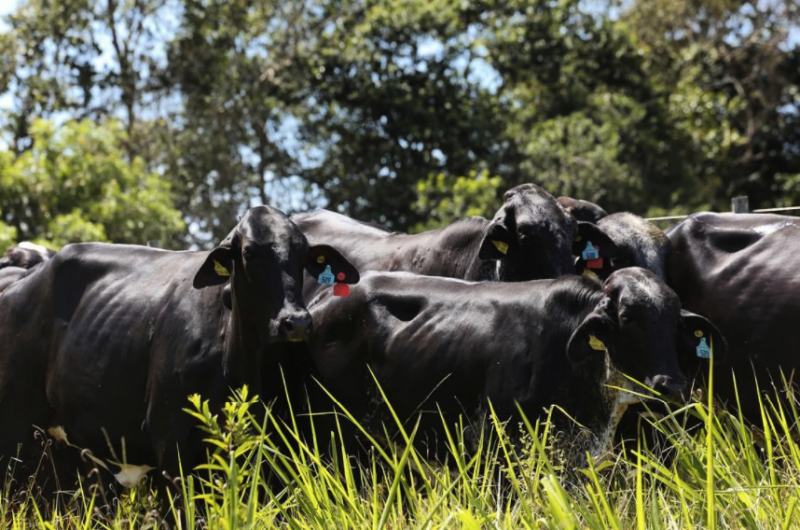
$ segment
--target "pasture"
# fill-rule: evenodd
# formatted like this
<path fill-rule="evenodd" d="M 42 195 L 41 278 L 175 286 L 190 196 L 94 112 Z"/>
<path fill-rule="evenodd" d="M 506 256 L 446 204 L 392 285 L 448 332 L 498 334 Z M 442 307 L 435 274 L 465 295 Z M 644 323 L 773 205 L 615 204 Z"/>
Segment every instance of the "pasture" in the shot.
<path fill-rule="evenodd" d="M 797 507 L 800 476 L 800 446 L 796 438 L 797 406 L 769 398 L 782 394 L 780 388 L 760 401 L 761 425 L 746 425 L 737 413 L 716 407 L 712 398 L 696 400 L 651 423 L 668 441 L 655 448 L 642 443 L 581 461 L 579 436 L 552 431 L 548 420 L 525 424 L 523 440 L 511 441 L 503 424 L 490 416 L 476 442 L 464 439 L 464 424 L 446 426 L 447 457 L 435 463 L 413 442 L 417 433 L 413 425 L 400 426 L 400 435 L 392 440 L 367 435 L 362 457 L 352 457 L 335 431 L 302 438 L 300 424 L 256 413 L 263 405 L 245 389 L 238 390 L 217 419 L 198 395 L 188 398 L 186 410 L 204 431 L 208 457 L 193 476 L 183 473 L 165 490 L 156 491 L 147 480 L 108 505 L 101 489 L 87 485 L 75 491 L 63 493 L 57 506 L 46 506 L 33 490 L 1 498 L 3 528 L 224 528 L 601 528 L 605 529 L 750 528 L 796 528 L 800 523 Z M 358 425 L 356 419 L 339 409 L 338 425 Z M 332 442 L 329 452 L 321 448 L 327 435 Z"/>

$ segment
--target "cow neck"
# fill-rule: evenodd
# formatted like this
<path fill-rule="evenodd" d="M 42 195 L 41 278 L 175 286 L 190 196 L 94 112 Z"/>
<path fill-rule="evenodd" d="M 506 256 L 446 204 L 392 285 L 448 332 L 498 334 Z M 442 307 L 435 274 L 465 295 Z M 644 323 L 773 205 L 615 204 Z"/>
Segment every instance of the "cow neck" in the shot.
<path fill-rule="evenodd" d="M 594 433 L 606 426 L 610 411 L 607 405 L 604 385 L 605 379 L 606 361 L 594 363 L 591 368 L 574 367 L 567 357 L 567 344 L 572 334 L 604 298 L 599 286 L 591 289 L 580 283 L 576 286 L 570 279 L 565 278 L 558 283 L 563 283 L 565 289 L 560 289 L 554 294 L 555 304 L 561 311 L 563 317 L 557 320 L 560 324 L 557 332 L 553 335 L 555 339 L 551 344 L 553 352 L 559 352 L 550 361 L 559 364 L 558 373 L 567 374 L 565 383 L 558 386 L 556 402 L 564 406 L 578 422 L 587 427 Z"/>

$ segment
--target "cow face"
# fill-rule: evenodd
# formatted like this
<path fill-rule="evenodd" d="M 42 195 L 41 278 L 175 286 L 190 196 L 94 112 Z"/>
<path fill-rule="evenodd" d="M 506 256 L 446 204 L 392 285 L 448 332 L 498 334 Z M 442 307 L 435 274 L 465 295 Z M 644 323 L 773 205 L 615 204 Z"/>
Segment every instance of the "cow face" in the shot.
<path fill-rule="evenodd" d="M 572 245 L 575 229 L 575 222 L 547 191 L 533 184 L 524 184 L 509 190 L 504 197 L 504 202 L 485 231 L 479 254 L 480 259 L 499 260 L 499 279 L 505 281 L 522 281 L 534 279 L 550 278 L 573 273 Z"/>
<path fill-rule="evenodd" d="M 664 397 L 683 398 L 687 382 L 680 368 L 680 360 L 685 346 L 685 328 L 681 316 L 680 302 L 676 294 L 661 280 L 651 272 L 637 267 L 629 267 L 613 273 L 603 285 L 603 296 L 595 308 L 585 319 L 570 338 L 568 349 L 569 360 L 578 365 L 602 366 L 605 360 L 607 370 L 606 379 L 613 373 L 621 372 L 643 383 Z M 628 382 L 621 386 L 633 387 Z"/>
<path fill-rule="evenodd" d="M 223 284 L 230 280 L 229 305 L 247 325 L 257 330 L 262 342 L 281 340 L 304 341 L 311 327 L 311 320 L 302 298 L 303 267 L 316 278 L 324 271 L 331 272 L 339 283 L 358 283 L 359 273 L 344 257 L 331 247 L 324 245 L 309 247 L 305 237 L 284 213 L 266 205 L 249 209 L 237 225 L 219 245 L 211 251 L 195 277 L 193 285 L 197 288 Z"/>

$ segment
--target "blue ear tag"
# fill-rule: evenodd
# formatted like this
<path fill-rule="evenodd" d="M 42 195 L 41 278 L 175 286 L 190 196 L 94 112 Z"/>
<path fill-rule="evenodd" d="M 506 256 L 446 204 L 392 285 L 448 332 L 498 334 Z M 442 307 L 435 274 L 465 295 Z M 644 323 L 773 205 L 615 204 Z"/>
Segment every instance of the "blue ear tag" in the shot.
<path fill-rule="evenodd" d="M 326 266 L 322 273 L 318 276 L 317 280 L 319 284 L 329 286 L 333 285 L 335 282 L 335 278 L 330 265 L 326 265 Z"/>
<path fill-rule="evenodd" d="M 696 348 L 696 357 L 703 359 L 710 359 L 712 352 L 706 341 L 706 337 L 701 337 L 699 342 Z"/>
<path fill-rule="evenodd" d="M 594 247 L 590 240 L 588 241 L 583 251 L 582 252 L 581 256 L 584 261 L 588 261 L 600 258 L 598 249 Z"/>

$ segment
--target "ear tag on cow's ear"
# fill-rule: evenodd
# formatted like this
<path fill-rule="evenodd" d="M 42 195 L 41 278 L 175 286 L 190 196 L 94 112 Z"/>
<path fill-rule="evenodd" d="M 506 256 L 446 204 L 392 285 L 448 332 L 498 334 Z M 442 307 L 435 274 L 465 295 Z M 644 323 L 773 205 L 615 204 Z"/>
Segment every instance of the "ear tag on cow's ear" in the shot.
<path fill-rule="evenodd" d="M 586 262 L 586 267 L 589 269 L 602 269 L 603 267 L 604 262 L 603 258 L 598 258 L 596 259 L 590 260 Z"/>
<path fill-rule="evenodd" d="M 584 261 L 589 261 L 598 259 L 600 257 L 598 248 L 594 247 L 591 241 L 587 241 L 585 248 L 582 252 L 581 256 Z"/>
<path fill-rule="evenodd" d="M 218 261 L 213 259 L 213 264 L 215 273 L 219 276 L 224 277 L 228 277 L 231 275 L 229 270 Z"/>
<path fill-rule="evenodd" d="M 333 287 L 333 292 L 334 296 L 339 296 L 344 297 L 349 296 L 350 292 L 349 284 L 344 283 L 340 283 L 336 282 Z"/>
<path fill-rule="evenodd" d="M 595 272 L 587 268 L 583 270 L 581 274 L 582 276 L 591 279 L 600 281 L 598 276 Z"/>
<path fill-rule="evenodd" d="M 491 240 L 492 243 L 495 247 L 501 254 L 505 255 L 507 254 L 509 245 L 505 242 L 498 240 Z"/>
<path fill-rule="evenodd" d="M 696 357 L 703 359 L 711 359 L 712 349 L 708 344 L 705 337 L 700 337 L 700 340 L 696 348 Z"/>
<path fill-rule="evenodd" d="M 599 339 L 593 335 L 589 335 L 589 345 L 592 350 L 599 351 L 606 351 L 606 347 L 603 341 Z"/>
<path fill-rule="evenodd" d="M 330 265 L 326 265 L 322 273 L 318 276 L 317 280 L 319 284 L 329 286 L 334 284 L 335 278 Z"/>

